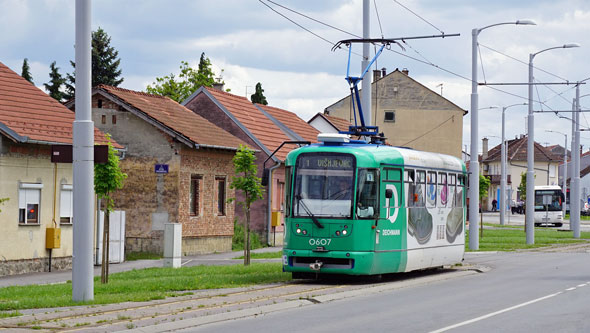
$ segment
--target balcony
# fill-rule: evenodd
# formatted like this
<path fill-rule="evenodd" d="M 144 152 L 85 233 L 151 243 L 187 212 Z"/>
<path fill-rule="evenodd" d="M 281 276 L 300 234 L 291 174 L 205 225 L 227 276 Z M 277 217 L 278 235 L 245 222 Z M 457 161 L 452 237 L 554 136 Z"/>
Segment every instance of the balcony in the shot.
<path fill-rule="evenodd" d="M 500 185 L 501 181 L 501 175 L 483 175 L 490 180 L 490 184 L 493 185 Z M 511 175 L 507 175 L 507 184 L 511 184 Z"/>

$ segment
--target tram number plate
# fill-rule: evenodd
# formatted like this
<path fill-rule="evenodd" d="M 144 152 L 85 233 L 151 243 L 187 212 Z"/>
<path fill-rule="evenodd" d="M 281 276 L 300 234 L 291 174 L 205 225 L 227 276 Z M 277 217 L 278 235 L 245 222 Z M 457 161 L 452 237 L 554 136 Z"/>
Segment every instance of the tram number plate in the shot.
<path fill-rule="evenodd" d="M 314 246 L 327 246 L 331 243 L 331 239 L 316 239 L 313 238 L 309 239 L 309 245 Z"/>

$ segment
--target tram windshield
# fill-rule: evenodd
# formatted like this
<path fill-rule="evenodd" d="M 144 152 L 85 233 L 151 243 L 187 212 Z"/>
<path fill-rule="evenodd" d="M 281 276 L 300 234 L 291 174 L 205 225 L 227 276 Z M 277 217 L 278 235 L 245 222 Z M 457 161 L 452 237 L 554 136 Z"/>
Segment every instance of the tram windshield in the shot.
<path fill-rule="evenodd" d="M 535 211 L 562 211 L 562 190 L 535 190 Z M 545 204 L 548 200 L 549 200 L 550 204 Z M 547 198 L 544 203 L 544 197 L 548 197 Z"/>
<path fill-rule="evenodd" d="M 305 217 L 311 214 L 320 217 L 351 217 L 354 188 L 354 173 L 355 161 L 353 156 L 349 154 L 323 154 L 303 154 L 298 157 L 296 167 L 294 188 L 293 217 Z"/>

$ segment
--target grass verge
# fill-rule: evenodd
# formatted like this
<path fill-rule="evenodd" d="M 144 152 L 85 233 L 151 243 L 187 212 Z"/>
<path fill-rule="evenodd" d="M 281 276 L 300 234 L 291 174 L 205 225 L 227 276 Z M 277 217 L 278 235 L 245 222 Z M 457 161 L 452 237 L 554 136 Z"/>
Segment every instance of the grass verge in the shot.
<path fill-rule="evenodd" d="M 512 251 L 520 249 L 527 249 L 536 248 L 559 244 L 568 244 L 575 243 L 590 242 L 590 232 L 582 232 L 580 239 L 573 238 L 573 231 L 559 231 L 555 229 L 547 228 L 535 228 L 535 239 L 534 244 L 526 244 L 526 235 L 522 226 L 502 226 L 502 228 L 492 229 L 484 229 L 483 234 L 479 241 L 479 251 Z M 465 245 L 466 251 L 471 251 L 469 248 L 469 233 L 467 229 Z M 496 227 L 500 227 L 496 224 L 492 225 Z"/>
<path fill-rule="evenodd" d="M 281 269 L 281 263 L 254 263 L 249 266 L 238 265 L 224 266 L 202 266 L 184 267 L 176 269 L 170 268 L 151 268 L 111 274 L 108 284 L 101 284 L 99 278 L 94 279 L 95 296 L 93 301 L 82 303 L 76 303 L 71 300 L 72 282 L 62 284 L 46 285 L 16 286 L 0 288 L 0 311 L 11 311 L 23 309 L 61 307 L 88 304 L 102 304 L 117 303 L 129 301 L 146 301 L 182 295 L 182 291 L 239 287 L 260 284 L 286 281 L 291 279 L 291 274 L 283 273 Z"/>
<path fill-rule="evenodd" d="M 255 253 L 251 252 L 251 259 L 267 259 L 282 258 L 282 251 L 279 251 L 275 252 L 271 252 Z M 243 255 L 238 257 L 232 258 L 235 259 L 243 259 L 244 257 Z"/>
<path fill-rule="evenodd" d="M 156 253 L 142 252 L 130 252 L 125 255 L 125 259 L 126 261 L 145 260 L 158 260 L 162 258 L 162 255 Z"/>

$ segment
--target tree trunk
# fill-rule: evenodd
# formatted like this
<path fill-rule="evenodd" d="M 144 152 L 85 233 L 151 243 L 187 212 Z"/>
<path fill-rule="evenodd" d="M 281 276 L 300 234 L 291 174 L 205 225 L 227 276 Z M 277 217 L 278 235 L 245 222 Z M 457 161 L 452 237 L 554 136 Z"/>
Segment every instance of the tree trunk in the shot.
<path fill-rule="evenodd" d="M 244 263 L 246 266 L 250 264 L 250 207 L 247 207 L 246 212 L 246 242 L 245 246 L 246 250 L 245 261 Z"/>

